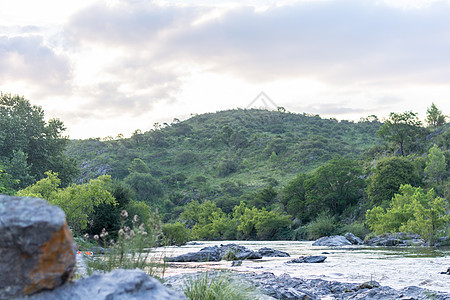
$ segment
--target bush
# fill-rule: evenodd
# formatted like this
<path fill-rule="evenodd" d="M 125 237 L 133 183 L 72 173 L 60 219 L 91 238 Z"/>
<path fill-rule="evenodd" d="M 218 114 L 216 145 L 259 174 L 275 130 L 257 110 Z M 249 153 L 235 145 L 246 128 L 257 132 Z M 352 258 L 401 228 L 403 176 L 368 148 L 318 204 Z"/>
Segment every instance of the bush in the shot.
<path fill-rule="evenodd" d="M 321 237 L 335 235 L 337 232 L 337 226 L 335 222 L 334 217 L 332 217 L 326 214 L 321 214 L 323 215 L 320 215 L 314 220 L 307 225 L 307 233 L 308 239 L 313 240 L 315 240 Z"/>
<path fill-rule="evenodd" d="M 350 232 L 357 236 L 363 240 L 368 233 L 368 231 L 363 222 L 355 222 L 354 223 L 348 224 L 346 224 L 341 228 L 340 233 L 343 234 Z"/>
<path fill-rule="evenodd" d="M 175 222 L 177 223 L 169 223 L 163 224 L 162 229 L 163 234 L 168 245 L 175 245 L 180 246 L 186 244 L 190 239 L 191 233 L 189 229 L 185 227 L 185 225 L 180 222 Z"/>

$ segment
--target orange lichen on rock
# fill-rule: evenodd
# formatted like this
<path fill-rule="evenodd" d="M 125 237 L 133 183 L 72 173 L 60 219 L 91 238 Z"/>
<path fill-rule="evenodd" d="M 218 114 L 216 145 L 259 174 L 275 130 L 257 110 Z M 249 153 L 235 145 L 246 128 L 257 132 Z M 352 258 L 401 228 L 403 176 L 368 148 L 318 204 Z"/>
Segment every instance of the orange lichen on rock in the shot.
<path fill-rule="evenodd" d="M 29 295 L 42 290 L 48 289 L 52 289 L 66 282 L 71 276 L 75 268 L 76 261 L 75 254 L 75 243 L 66 222 L 60 229 L 52 234 L 51 239 L 44 243 L 39 249 L 38 259 L 36 264 L 29 274 L 27 283 L 24 287 L 24 294 Z"/>

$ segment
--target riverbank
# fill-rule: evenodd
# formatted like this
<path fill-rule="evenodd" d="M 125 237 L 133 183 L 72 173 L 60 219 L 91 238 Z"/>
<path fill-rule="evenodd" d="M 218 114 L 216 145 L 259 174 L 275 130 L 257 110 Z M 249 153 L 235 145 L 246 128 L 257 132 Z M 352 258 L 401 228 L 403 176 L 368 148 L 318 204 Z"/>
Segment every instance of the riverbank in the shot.
<path fill-rule="evenodd" d="M 226 272 L 213 271 L 208 274 L 209 278 L 217 278 L 224 277 L 229 281 L 233 281 L 238 285 L 250 285 L 255 287 L 255 299 L 306 299 L 310 300 L 321 299 L 376 299 L 380 300 L 403 299 L 412 299 L 423 300 L 427 299 L 446 300 L 450 299 L 450 293 L 437 292 L 413 286 L 406 287 L 402 289 L 397 290 L 387 286 L 381 286 L 377 281 L 372 281 L 361 283 L 345 283 L 334 281 L 328 281 L 320 279 L 307 279 L 292 277 L 287 274 L 277 276 L 271 273 L 248 273 Z M 189 282 L 194 278 L 205 276 L 205 273 L 195 273 L 191 274 L 184 274 L 170 277 L 165 280 L 165 285 L 179 292 L 183 291 L 185 282 Z"/>
<path fill-rule="evenodd" d="M 449 275 L 439 274 L 450 266 L 450 248 L 408 247 L 383 247 L 349 246 L 336 248 L 317 246 L 312 246 L 312 242 L 276 241 L 231 241 L 213 242 L 209 241 L 196 245 L 189 245 L 178 247 L 172 247 L 158 248 L 155 254 L 170 257 L 197 251 L 204 247 L 230 243 L 236 243 L 255 251 L 263 247 L 267 247 L 282 251 L 288 252 L 292 257 L 265 257 L 255 260 L 244 260 L 241 266 L 231 267 L 231 262 L 227 261 L 193 263 L 195 262 L 175 263 L 168 263 L 165 276 L 169 277 L 183 274 L 216 269 L 234 271 L 240 273 L 254 273 L 261 274 L 265 272 L 273 273 L 276 277 L 285 274 L 294 277 L 353 283 L 358 284 L 369 281 L 377 281 L 383 286 L 388 286 L 395 289 L 400 290 L 408 286 L 414 286 L 435 291 L 450 293 Z M 326 261 L 319 264 L 286 264 L 287 261 L 306 255 L 327 255 Z"/>

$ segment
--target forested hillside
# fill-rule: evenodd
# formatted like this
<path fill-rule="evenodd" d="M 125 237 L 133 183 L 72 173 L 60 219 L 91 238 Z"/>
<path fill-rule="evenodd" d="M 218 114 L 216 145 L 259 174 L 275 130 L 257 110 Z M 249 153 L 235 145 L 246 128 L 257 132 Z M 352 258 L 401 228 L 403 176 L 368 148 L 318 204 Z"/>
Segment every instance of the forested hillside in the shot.
<path fill-rule="evenodd" d="M 65 128 L 62 122 L 55 119 L 45 123 L 43 110 L 22 97 L 1 94 L 0 107 L 0 193 L 43 198 L 65 210 L 69 224 L 76 235 L 87 233 L 91 236 L 107 231 L 116 237 L 124 221 L 120 216 L 125 211 L 141 220 L 148 229 L 159 230 L 168 243 L 180 244 L 190 239 L 310 239 L 349 231 L 363 238 L 367 234 L 405 231 L 419 234 L 430 243 L 449 234 L 450 217 L 448 213 L 450 190 L 449 168 L 450 126 L 444 114 L 433 104 L 427 110 L 426 127 L 414 112 L 392 113 L 381 123 L 375 115 L 354 122 L 323 119 L 317 115 L 287 113 L 281 108 L 277 111 L 239 109 L 193 116 L 185 121 L 175 120 L 170 124 L 154 124 L 154 128 L 148 132 L 135 131 L 130 139 L 122 136 L 69 141 L 62 134 Z"/>
<path fill-rule="evenodd" d="M 154 204 L 167 205 L 179 205 L 194 200 L 210 199 L 229 212 L 234 205 L 240 202 L 239 198 L 252 192 L 268 186 L 282 186 L 291 180 L 298 172 L 308 172 L 325 163 L 336 155 L 356 160 L 363 158 L 365 153 L 376 145 L 380 145 L 381 139 L 375 134 L 381 125 L 375 118 L 356 123 L 331 119 L 323 119 L 319 116 L 253 109 L 251 110 L 233 110 L 194 116 L 183 122 L 175 119 L 171 124 L 155 124 L 153 130 L 143 133 L 136 131 L 130 139 L 115 138 L 80 140 L 71 141 L 67 153 L 80 162 L 81 174 L 77 181 L 81 183 L 108 173 L 114 178 L 125 179 L 129 176 L 133 160 L 140 159 L 145 165 L 159 191 L 150 201 Z"/>

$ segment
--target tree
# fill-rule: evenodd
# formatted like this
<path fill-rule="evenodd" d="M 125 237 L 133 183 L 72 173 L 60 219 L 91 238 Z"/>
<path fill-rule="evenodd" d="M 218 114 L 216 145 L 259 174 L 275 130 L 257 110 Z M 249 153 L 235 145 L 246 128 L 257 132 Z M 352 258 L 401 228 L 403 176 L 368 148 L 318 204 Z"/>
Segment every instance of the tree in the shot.
<path fill-rule="evenodd" d="M 366 212 L 366 222 L 369 226 L 376 234 L 400 232 L 420 233 L 421 237 L 433 244 L 436 239 L 439 235 L 445 235 L 445 231 L 450 220 L 450 216 L 446 212 L 446 201 L 436 195 L 432 188 L 426 194 L 421 187 L 413 187 L 410 185 L 402 185 L 399 189 L 399 193 L 394 196 L 388 210 L 378 206 Z"/>
<path fill-rule="evenodd" d="M 163 195 L 163 190 L 160 182 L 155 179 L 151 174 L 147 173 L 141 173 L 133 172 L 127 176 L 124 180 L 124 182 L 132 187 L 136 193 L 137 200 L 146 202 L 150 205 L 155 204 Z"/>
<path fill-rule="evenodd" d="M 434 181 L 438 184 L 443 179 L 447 172 L 447 166 L 445 156 L 443 152 L 436 146 L 438 145 L 433 145 L 429 150 L 425 169 L 425 173 L 429 180 Z"/>
<path fill-rule="evenodd" d="M 362 197 L 362 193 L 365 183 L 362 174 L 362 170 L 354 161 L 340 157 L 334 157 L 327 164 L 316 169 L 311 175 L 301 174 L 288 184 L 283 191 L 283 202 L 288 213 L 294 215 L 304 223 L 309 221 L 317 216 L 322 212 L 327 212 L 332 215 L 340 215 L 344 210 L 353 205 Z"/>
<path fill-rule="evenodd" d="M 80 233 L 87 228 L 88 223 L 91 219 L 96 207 L 102 204 L 107 204 L 116 205 L 116 201 L 110 192 L 111 178 L 108 174 L 91 180 L 87 184 L 77 185 L 73 184 L 63 189 L 59 188 L 61 181 L 56 173 L 46 172 L 47 177 L 24 189 L 17 192 L 18 196 L 26 196 L 37 197 L 45 199 L 50 203 L 58 206 L 62 208 L 66 215 L 67 221 L 69 225 L 75 232 Z"/>
<path fill-rule="evenodd" d="M 44 178 L 45 172 L 51 170 L 58 173 L 64 186 L 68 185 L 73 177 L 77 172 L 75 161 L 67 157 L 65 153 L 66 147 L 68 143 L 68 138 L 62 135 L 65 130 L 64 124 L 59 119 L 50 119 L 47 123 L 44 119 L 44 112 L 41 107 L 33 105 L 23 97 L 15 96 L 0 93 L 0 160 L 8 164 L 13 163 L 17 163 L 17 159 L 21 159 L 21 172 L 26 172 L 26 174 L 20 174 L 21 179 L 32 180 L 30 179 L 38 180 Z M 24 161 L 26 157 L 26 165 L 23 165 Z M 20 187 L 24 186 L 19 182 Z"/>
<path fill-rule="evenodd" d="M 301 173 L 286 185 L 282 191 L 282 203 L 284 206 L 287 213 L 297 218 L 304 223 L 305 223 L 311 219 L 311 215 L 308 210 L 307 195 L 307 183 L 313 176 L 309 174 Z"/>
<path fill-rule="evenodd" d="M 135 158 L 131 163 L 128 169 L 129 172 L 132 173 L 150 173 L 150 169 L 149 168 L 145 163 L 144 161 L 138 158 Z"/>
<path fill-rule="evenodd" d="M 193 238 L 204 239 L 215 239 L 222 238 L 228 235 L 231 229 L 232 231 L 233 225 L 230 219 L 221 209 L 216 206 L 216 204 L 210 201 L 206 201 L 200 204 L 198 201 L 191 201 L 186 207 L 184 211 L 180 214 L 180 219 L 184 221 L 187 226 L 192 229 Z"/>
<path fill-rule="evenodd" d="M 405 157 L 408 148 L 411 144 L 416 138 L 420 132 L 421 127 L 421 122 L 418 118 L 417 114 L 409 111 L 402 113 L 397 113 L 391 112 L 388 119 L 380 128 L 377 132 L 379 136 L 392 143 L 399 146 L 400 154 Z"/>
<path fill-rule="evenodd" d="M 406 158 L 402 157 L 389 157 L 381 160 L 377 163 L 375 168 L 374 173 L 370 179 L 367 192 L 371 205 L 380 205 L 384 207 L 388 207 L 389 202 L 402 184 L 409 184 L 413 186 L 418 186 L 420 183 L 420 178 L 418 175 L 413 163 Z"/>
<path fill-rule="evenodd" d="M 320 167 L 314 171 L 312 180 L 309 181 L 308 202 L 316 206 L 316 215 L 322 211 L 327 210 L 332 214 L 338 215 L 342 213 L 345 209 L 354 204 L 362 197 L 362 190 L 365 184 L 362 174 L 362 170 L 354 161 L 340 157 L 335 157 L 325 165 Z"/>
<path fill-rule="evenodd" d="M 436 128 L 444 124 L 446 120 L 446 116 L 441 113 L 443 112 L 439 110 L 433 102 L 432 105 L 428 108 L 427 109 L 427 116 L 426 120 L 427 124 L 431 127 L 435 127 Z"/>
<path fill-rule="evenodd" d="M 2 168 L 1 163 L 0 165 L 0 194 L 12 194 L 15 192 L 12 187 L 12 186 L 17 182 L 13 180 L 10 175 L 3 171 Z"/>

